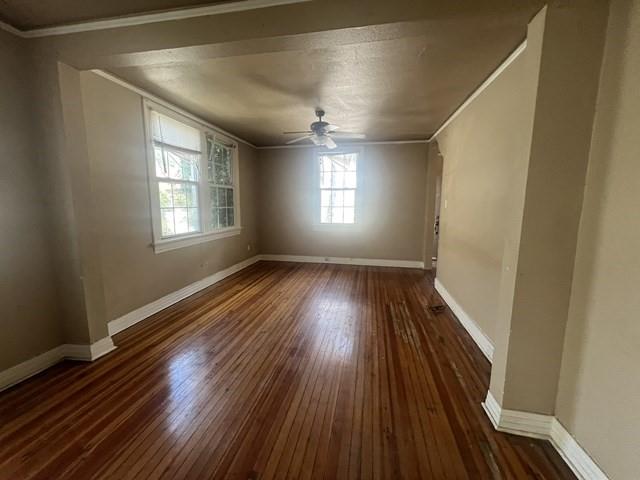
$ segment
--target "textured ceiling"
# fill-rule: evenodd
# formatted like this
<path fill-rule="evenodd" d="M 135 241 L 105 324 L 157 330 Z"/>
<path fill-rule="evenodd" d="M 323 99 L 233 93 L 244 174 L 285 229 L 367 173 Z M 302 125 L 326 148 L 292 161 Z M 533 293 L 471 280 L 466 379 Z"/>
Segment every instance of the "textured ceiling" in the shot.
<path fill-rule="evenodd" d="M 225 3 L 229 0 L 208 1 L 204 0 L 0 0 L 0 19 L 5 22 L 19 29 L 29 29 L 54 26 L 58 25 L 137 14 L 214 4 Z"/>
<path fill-rule="evenodd" d="M 406 36 L 399 35 L 389 40 L 369 41 L 331 46 L 324 43 L 318 48 L 311 42 L 301 49 L 117 68 L 110 69 L 114 74 L 184 108 L 257 145 L 283 145 L 289 138 L 280 132 L 306 129 L 314 119 L 314 107 L 326 109 L 326 120 L 339 125 L 343 130 L 366 133 L 368 140 L 411 140 L 427 138 L 502 61 L 526 37 L 526 26 L 532 11 L 517 9 L 509 15 L 465 17 L 442 23 L 426 22 L 423 28 L 407 28 Z"/>

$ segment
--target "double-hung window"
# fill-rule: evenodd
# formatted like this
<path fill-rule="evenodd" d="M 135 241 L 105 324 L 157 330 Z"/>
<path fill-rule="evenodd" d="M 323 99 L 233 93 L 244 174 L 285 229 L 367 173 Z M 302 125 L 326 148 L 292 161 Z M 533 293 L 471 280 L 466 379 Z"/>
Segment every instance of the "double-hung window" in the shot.
<path fill-rule="evenodd" d="M 320 204 L 320 224 L 356 224 L 357 165 L 358 161 L 358 152 L 329 153 L 318 152 L 316 157 L 319 170 Z"/>
<path fill-rule="evenodd" d="M 154 245 L 156 253 L 236 234 L 240 232 L 237 144 L 206 126 L 146 100 L 145 109 L 149 142 L 149 172 Z"/>

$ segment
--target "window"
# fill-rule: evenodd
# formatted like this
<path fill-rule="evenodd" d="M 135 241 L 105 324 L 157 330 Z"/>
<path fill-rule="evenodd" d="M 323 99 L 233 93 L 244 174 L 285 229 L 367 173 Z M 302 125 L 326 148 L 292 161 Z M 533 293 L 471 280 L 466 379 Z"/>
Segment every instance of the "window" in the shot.
<path fill-rule="evenodd" d="M 211 214 L 212 228 L 222 228 L 229 227 L 234 225 L 234 212 L 233 165 L 233 145 L 229 145 L 216 141 L 214 137 L 207 135 L 208 161 L 208 174 L 209 190 L 211 202 Z"/>
<path fill-rule="evenodd" d="M 150 140 L 149 169 L 154 246 L 157 253 L 239 233 L 240 229 L 238 199 L 237 145 L 229 139 L 197 122 L 150 102 L 145 102 L 147 126 Z"/>
<path fill-rule="evenodd" d="M 354 224 L 356 219 L 355 209 L 356 205 L 357 173 L 358 152 L 328 153 L 317 153 L 320 173 L 320 224 Z"/>

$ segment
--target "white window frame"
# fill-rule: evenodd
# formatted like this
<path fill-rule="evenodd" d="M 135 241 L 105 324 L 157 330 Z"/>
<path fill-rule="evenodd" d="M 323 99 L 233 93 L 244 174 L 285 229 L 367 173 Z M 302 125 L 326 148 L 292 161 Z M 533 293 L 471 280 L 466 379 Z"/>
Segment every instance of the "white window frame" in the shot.
<path fill-rule="evenodd" d="M 186 116 L 148 99 L 143 99 L 143 105 L 145 129 L 145 141 L 152 229 L 152 244 L 156 254 L 176 249 L 237 235 L 241 234 L 240 188 L 238 144 L 233 140 L 221 134 L 206 124 Z M 200 171 L 198 183 L 198 195 L 201 232 L 181 234 L 169 237 L 162 237 L 161 220 L 161 213 L 159 199 L 159 183 L 164 179 L 156 177 L 151 118 L 151 110 L 197 129 L 200 133 L 201 144 Z M 206 140 L 207 135 L 214 137 L 214 141 L 218 141 L 232 147 L 233 156 L 232 161 L 232 182 L 234 202 L 234 226 L 216 229 L 212 229 L 212 206 L 210 200 L 209 183 L 207 171 L 208 154 Z"/>
<path fill-rule="evenodd" d="M 313 226 L 314 230 L 327 231 L 350 231 L 359 230 L 362 222 L 362 200 L 363 173 L 364 150 L 360 147 L 348 147 L 339 147 L 333 150 L 328 150 L 324 148 L 318 148 L 313 150 L 314 176 L 314 182 L 313 186 L 314 196 L 314 211 Z M 321 222 L 321 168 L 319 158 L 322 155 L 326 155 L 355 154 L 357 155 L 356 170 L 356 182 L 354 212 L 354 223 L 325 223 Z"/>

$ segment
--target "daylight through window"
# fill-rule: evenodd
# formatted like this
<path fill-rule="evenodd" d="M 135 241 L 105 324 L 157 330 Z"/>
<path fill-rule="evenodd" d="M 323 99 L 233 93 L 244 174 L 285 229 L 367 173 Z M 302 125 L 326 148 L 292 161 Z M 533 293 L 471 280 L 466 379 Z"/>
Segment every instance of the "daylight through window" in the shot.
<path fill-rule="evenodd" d="M 356 210 L 357 169 L 358 153 L 352 152 L 350 153 L 322 153 L 318 154 L 320 173 L 320 222 L 324 224 L 353 224 L 356 220 Z"/>

